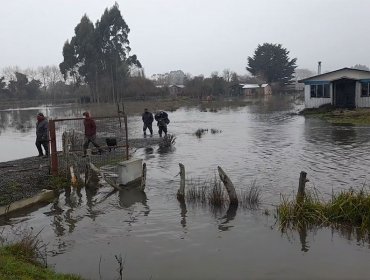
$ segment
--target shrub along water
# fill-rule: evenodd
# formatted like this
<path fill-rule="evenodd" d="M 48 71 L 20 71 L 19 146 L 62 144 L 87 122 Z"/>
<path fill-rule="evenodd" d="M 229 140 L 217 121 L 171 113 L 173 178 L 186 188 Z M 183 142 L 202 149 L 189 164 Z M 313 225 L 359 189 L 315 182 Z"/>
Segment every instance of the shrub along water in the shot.
<path fill-rule="evenodd" d="M 282 228 L 292 227 L 294 228 L 318 226 L 332 226 L 336 227 L 340 226 L 349 227 L 354 227 L 360 229 L 363 233 L 370 232 L 370 192 L 364 188 L 357 190 L 351 188 L 351 189 L 339 192 L 338 194 L 333 194 L 331 199 L 326 202 L 320 199 L 316 191 L 311 192 L 307 192 L 303 200 L 299 203 L 294 200 L 290 200 L 283 196 L 281 203 L 277 208 L 278 219 Z"/>

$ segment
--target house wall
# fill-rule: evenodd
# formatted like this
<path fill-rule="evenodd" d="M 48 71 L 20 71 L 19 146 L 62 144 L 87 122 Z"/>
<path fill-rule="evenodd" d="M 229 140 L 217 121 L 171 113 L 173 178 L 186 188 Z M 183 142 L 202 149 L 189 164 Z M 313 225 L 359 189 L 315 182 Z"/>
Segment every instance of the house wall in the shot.
<path fill-rule="evenodd" d="M 272 93 L 272 89 L 270 85 L 268 85 L 264 87 L 264 94 L 267 95 L 271 95 Z"/>
<path fill-rule="evenodd" d="M 311 98 L 310 93 L 310 85 L 305 85 L 304 89 L 305 97 L 305 107 L 308 108 L 317 108 L 325 104 L 332 104 L 333 96 L 333 85 L 331 82 L 330 87 L 330 98 Z"/>
<path fill-rule="evenodd" d="M 361 84 L 360 82 L 356 82 L 356 107 L 362 108 L 363 107 L 370 107 L 370 97 L 361 97 Z"/>

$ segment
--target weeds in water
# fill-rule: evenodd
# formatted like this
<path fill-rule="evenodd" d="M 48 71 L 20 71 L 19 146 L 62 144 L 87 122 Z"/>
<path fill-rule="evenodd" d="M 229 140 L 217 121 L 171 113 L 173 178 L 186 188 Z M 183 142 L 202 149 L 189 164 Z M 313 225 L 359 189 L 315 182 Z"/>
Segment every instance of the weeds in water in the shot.
<path fill-rule="evenodd" d="M 211 130 L 210 130 L 212 134 L 215 134 L 220 133 L 223 131 L 221 130 L 220 130 L 212 128 Z"/>
<path fill-rule="evenodd" d="M 176 138 L 175 136 L 171 134 L 169 134 L 165 135 L 162 139 L 162 140 L 159 144 L 159 148 L 163 148 L 161 149 L 167 148 L 171 148 L 175 143 Z"/>
<path fill-rule="evenodd" d="M 222 182 L 216 177 L 212 180 L 208 180 L 195 182 L 192 180 L 186 184 L 189 186 L 187 187 L 186 198 L 189 202 L 196 203 L 204 205 L 205 204 L 211 205 L 217 207 L 223 207 L 228 200 L 227 195 L 222 187 Z"/>
<path fill-rule="evenodd" d="M 208 194 L 208 199 L 210 204 L 215 207 L 223 207 L 226 203 L 228 200 L 227 196 L 222 186 L 222 182 L 219 180 L 218 180 L 215 178 L 213 182 L 212 186 L 209 193 Z"/>
<path fill-rule="evenodd" d="M 193 180 L 187 182 L 187 187 L 186 198 L 188 202 L 204 205 L 209 205 L 213 206 L 217 208 L 221 208 L 225 206 L 229 203 L 229 198 L 221 180 L 215 176 L 213 180 L 207 180 L 194 182 Z M 238 195 L 238 200 L 243 208 L 252 209 L 258 209 L 261 200 L 260 193 L 260 188 L 256 185 L 256 181 L 253 181 L 249 190 L 244 190 L 240 192 L 240 195 Z"/>
<path fill-rule="evenodd" d="M 338 194 L 333 196 L 331 200 L 328 204 L 326 210 L 328 219 L 334 223 L 339 224 L 349 225 L 353 225 L 358 227 L 363 230 L 370 230 L 370 193 L 363 188 L 359 190 L 351 189 L 347 191 L 342 191 Z"/>
<path fill-rule="evenodd" d="M 205 129 L 199 128 L 195 133 L 195 135 L 199 138 L 201 138 L 203 134 L 204 134 L 209 131 L 207 130 L 209 129 Z"/>
<path fill-rule="evenodd" d="M 343 191 L 337 194 L 333 194 L 331 199 L 327 202 L 320 200 L 316 192 L 307 192 L 302 203 L 298 203 L 294 200 L 290 200 L 286 197 L 282 197 L 282 202 L 277 208 L 278 218 L 282 228 L 290 227 L 297 228 L 305 226 L 307 227 L 318 226 L 331 226 L 336 228 L 341 226 L 348 227 L 354 227 L 359 229 L 363 232 L 370 232 L 370 193 L 364 188 L 357 190 L 351 189 Z"/>
<path fill-rule="evenodd" d="M 242 191 L 240 195 L 240 199 L 241 204 L 244 208 L 253 209 L 257 209 L 259 206 L 261 199 L 261 194 L 260 189 L 256 184 L 256 180 L 254 180 L 251 185 L 250 189 L 245 191 Z"/>

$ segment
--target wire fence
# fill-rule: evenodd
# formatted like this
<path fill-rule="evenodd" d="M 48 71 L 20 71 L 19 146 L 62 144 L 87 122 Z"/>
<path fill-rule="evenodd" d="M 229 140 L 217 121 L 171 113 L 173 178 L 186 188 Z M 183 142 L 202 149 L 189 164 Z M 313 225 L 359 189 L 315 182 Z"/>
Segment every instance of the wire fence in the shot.
<path fill-rule="evenodd" d="M 123 160 L 128 159 L 128 146 L 127 123 L 127 115 L 113 117 L 98 117 L 94 119 L 96 124 L 96 142 L 100 147 L 95 147 L 90 142 L 87 152 L 88 157 L 84 157 L 84 144 L 85 140 L 83 118 L 59 119 L 49 120 L 49 127 L 51 147 L 51 170 L 53 175 L 62 174 L 70 174 L 72 166 L 74 173 L 82 173 L 89 161 L 99 167 L 116 163 Z"/>

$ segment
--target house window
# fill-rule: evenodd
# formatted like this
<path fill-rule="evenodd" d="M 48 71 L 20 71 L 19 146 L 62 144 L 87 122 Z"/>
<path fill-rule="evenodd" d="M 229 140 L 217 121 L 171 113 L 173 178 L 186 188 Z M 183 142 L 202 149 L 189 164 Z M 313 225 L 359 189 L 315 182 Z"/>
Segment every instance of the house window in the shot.
<path fill-rule="evenodd" d="M 323 97 L 326 98 L 330 98 L 330 84 L 325 84 L 324 87 L 324 93 Z"/>
<path fill-rule="evenodd" d="M 310 94 L 311 98 L 330 98 L 330 85 L 328 84 L 320 84 L 316 85 L 311 85 L 310 88 Z"/>
<path fill-rule="evenodd" d="M 368 97 L 370 95 L 369 92 L 370 88 L 369 88 L 370 86 L 369 85 L 370 83 L 368 82 L 361 82 L 361 97 Z"/>

